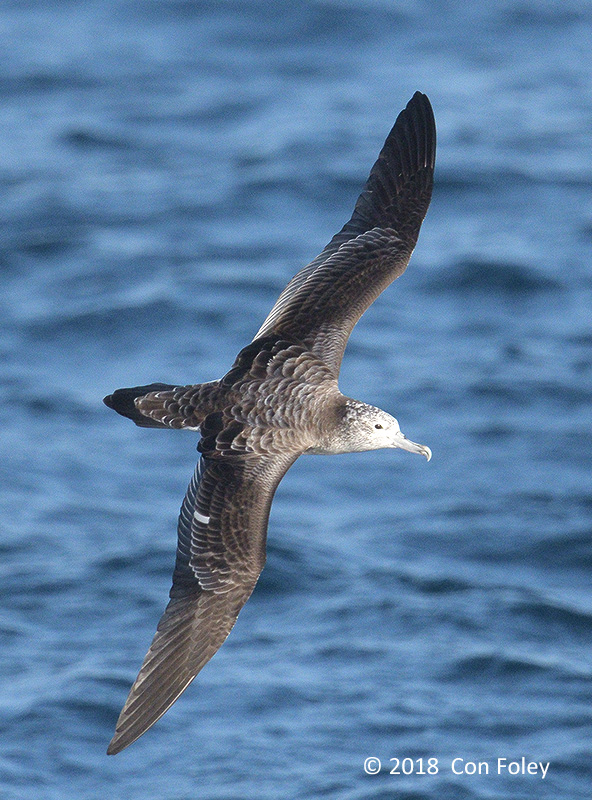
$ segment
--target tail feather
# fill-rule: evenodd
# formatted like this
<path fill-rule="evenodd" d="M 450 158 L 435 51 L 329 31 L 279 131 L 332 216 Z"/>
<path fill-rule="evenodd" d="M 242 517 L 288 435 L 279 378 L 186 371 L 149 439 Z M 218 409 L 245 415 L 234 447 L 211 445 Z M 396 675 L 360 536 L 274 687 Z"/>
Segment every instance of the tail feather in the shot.
<path fill-rule="evenodd" d="M 220 395 L 219 381 L 213 381 L 208 383 L 184 386 L 176 386 L 159 383 L 120 389 L 104 398 L 105 404 L 123 416 L 127 417 L 140 427 L 198 430 L 204 419 L 225 400 Z"/>
<path fill-rule="evenodd" d="M 137 425 L 141 427 L 166 429 L 171 427 L 170 426 L 141 413 L 135 402 L 136 399 L 153 392 L 174 391 L 177 386 L 161 383 L 155 383 L 148 385 L 119 389 L 104 398 L 103 402 L 110 408 L 111 408 L 121 415 L 130 419 Z"/>

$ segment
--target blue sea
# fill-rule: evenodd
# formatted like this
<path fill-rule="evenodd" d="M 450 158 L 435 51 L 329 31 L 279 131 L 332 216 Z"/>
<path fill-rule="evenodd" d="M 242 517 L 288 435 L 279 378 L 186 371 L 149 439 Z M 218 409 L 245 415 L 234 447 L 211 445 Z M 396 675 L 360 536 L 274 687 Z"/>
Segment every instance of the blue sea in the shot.
<path fill-rule="evenodd" d="M 301 0 L 88 0 L 5 0 L 0 7 L 0 278 L 0 577 L 0 800 L 312 800 L 453 800 L 590 798 L 592 779 L 592 5 L 586 0 Z M 172 709 L 139 741 L 115 758 L 104 755 L 117 718 L 166 602 L 174 559 L 177 513 L 197 457 L 195 433 L 139 429 L 104 406 L 101 398 L 116 388 L 159 381 L 182 384 L 219 378 L 255 333 L 288 278 L 318 253 L 346 220 L 392 123 L 416 89 L 429 95 L 435 111 L 439 138 L 434 196 L 408 271 L 369 310 L 352 335 L 342 369 L 341 391 L 390 411 L 410 438 L 433 448 L 432 462 L 394 450 L 298 460 L 277 491 L 270 520 L 267 567 L 227 642 Z M 499 758 L 519 765 L 518 775 L 497 768 Z M 544 778 L 523 765 L 549 764 Z"/>

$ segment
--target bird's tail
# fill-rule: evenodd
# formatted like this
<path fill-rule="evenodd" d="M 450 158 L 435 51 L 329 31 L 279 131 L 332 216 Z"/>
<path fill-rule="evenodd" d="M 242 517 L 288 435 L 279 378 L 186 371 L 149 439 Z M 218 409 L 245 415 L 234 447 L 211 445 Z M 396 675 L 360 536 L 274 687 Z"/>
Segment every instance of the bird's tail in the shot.
<path fill-rule="evenodd" d="M 118 413 L 130 419 L 137 425 L 141 427 L 162 428 L 170 427 L 159 420 L 146 415 L 140 411 L 136 404 L 136 400 L 145 397 L 150 394 L 165 394 L 169 396 L 178 388 L 171 385 L 159 383 L 154 383 L 149 385 L 126 388 L 119 389 L 104 398 L 103 402 Z"/>
<path fill-rule="evenodd" d="M 216 405 L 218 382 L 186 386 L 177 386 L 160 383 L 119 389 L 104 398 L 104 403 L 118 413 L 130 419 L 139 427 L 185 429 L 197 430 L 206 416 L 214 410 Z"/>

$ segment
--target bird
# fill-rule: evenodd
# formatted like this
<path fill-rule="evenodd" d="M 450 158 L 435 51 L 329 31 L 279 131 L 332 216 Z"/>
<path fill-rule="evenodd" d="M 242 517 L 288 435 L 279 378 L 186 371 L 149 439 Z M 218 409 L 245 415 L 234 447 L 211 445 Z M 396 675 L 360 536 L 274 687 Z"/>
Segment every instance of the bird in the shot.
<path fill-rule="evenodd" d="M 343 395 L 337 386 L 341 362 L 351 330 L 369 306 L 406 269 L 431 199 L 437 134 L 432 107 L 426 95 L 417 91 L 396 119 L 348 221 L 319 254 L 290 280 L 250 344 L 240 351 L 229 371 L 220 380 L 181 386 L 161 383 L 118 389 L 103 399 L 106 405 L 141 427 L 198 431 L 200 458 L 183 500 L 178 521 L 176 558 L 169 600 L 150 647 L 121 712 L 107 754 L 117 754 L 145 733 L 173 704 L 225 641 L 264 568 L 268 520 L 275 489 L 291 465 L 303 454 L 333 454 L 395 447 L 431 458 L 430 447 L 413 442 L 402 433 L 397 419 L 383 410 Z"/>

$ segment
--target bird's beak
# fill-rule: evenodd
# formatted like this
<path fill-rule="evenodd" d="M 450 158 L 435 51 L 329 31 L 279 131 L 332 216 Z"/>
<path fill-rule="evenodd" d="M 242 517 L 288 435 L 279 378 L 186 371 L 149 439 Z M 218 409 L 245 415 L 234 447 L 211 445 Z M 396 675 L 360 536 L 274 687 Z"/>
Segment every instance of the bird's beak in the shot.
<path fill-rule="evenodd" d="M 424 455 L 428 461 L 432 458 L 432 453 L 429 447 L 416 443 L 408 439 L 402 432 L 398 432 L 395 436 L 393 442 L 393 447 L 400 448 L 413 453 Z"/>

